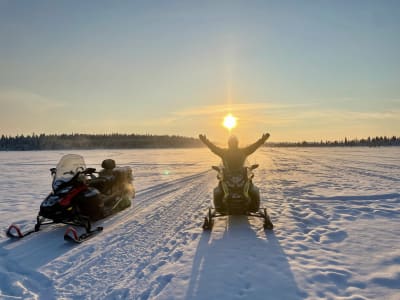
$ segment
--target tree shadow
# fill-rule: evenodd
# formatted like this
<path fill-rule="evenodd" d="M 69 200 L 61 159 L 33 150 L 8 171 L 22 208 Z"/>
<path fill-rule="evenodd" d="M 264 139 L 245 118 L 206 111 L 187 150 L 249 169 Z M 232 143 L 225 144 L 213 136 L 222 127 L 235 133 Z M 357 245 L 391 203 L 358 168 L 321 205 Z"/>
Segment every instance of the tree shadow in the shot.
<path fill-rule="evenodd" d="M 186 299 L 296 299 L 304 299 L 308 294 L 299 289 L 296 283 L 286 256 L 278 240 L 273 232 L 265 232 L 260 220 L 250 220 L 245 216 L 233 216 L 216 220 L 212 233 L 204 232 L 199 242 L 194 259 L 190 281 L 186 295 Z"/>

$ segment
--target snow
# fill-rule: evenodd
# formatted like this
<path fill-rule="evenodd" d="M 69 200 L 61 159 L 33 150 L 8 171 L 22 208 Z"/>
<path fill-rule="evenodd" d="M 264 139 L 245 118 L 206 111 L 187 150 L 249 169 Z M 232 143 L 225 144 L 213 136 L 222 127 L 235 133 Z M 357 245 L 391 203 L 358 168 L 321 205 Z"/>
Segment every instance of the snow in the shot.
<path fill-rule="evenodd" d="M 212 190 L 216 183 L 216 173 L 209 167 L 220 162 L 208 149 L 119 150 L 19 152 L 0 152 L 0 225 L 4 230 L 13 222 L 29 228 L 33 226 L 39 205 L 50 189 L 50 168 L 54 167 L 63 154 L 76 153 L 84 156 L 87 166 L 99 168 L 103 158 L 114 158 L 120 166 L 127 165 L 133 167 L 137 194 L 132 207 L 95 225 L 105 226 L 103 232 L 82 244 L 73 245 L 62 240 L 66 225 L 56 225 L 18 241 L 10 240 L 4 234 L 0 238 L 0 299 L 400 299 L 400 148 L 263 148 L 250 157 L 249 162 L 261 164 L 255 171 L 255 184 L 260 187 L 263 203 L 268 209 L 275 227 L 273 232 L 264 231 L 261 220 L 243 217 L 225 217 L 216 221 L 212 232 L 203 232 L 201 227 L 206 210 L 212 198 Z"/>

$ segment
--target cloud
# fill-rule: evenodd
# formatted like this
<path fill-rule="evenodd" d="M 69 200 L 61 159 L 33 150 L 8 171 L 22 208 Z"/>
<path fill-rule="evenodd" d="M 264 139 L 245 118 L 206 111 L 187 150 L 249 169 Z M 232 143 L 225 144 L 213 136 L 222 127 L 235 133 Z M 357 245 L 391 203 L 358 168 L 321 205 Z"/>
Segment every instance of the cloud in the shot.
<path fill-rule="evenodd" d="M 350 111 L 338 109 L 330 109 L 326 110 L 320 109 L 322 110 L 302 111 L 297 114 L 296 118 L 300 120 L 309 119 L 309 120 L 316 119 L 326 119 L 324 118 L 330 119 L 345 120 L 349 121 L 353 120 L 378 120 L 397 119 L 400 114 L 400 110 L 382 111 L 366 112 L 354 111 Z"/>
<path fill-rule="evenodd" d="M 354 118 L 362 120 L 379 119 L 398 119 L 400 115 L 400 110 L 395 110 L 391 111 L 371 112 L 349 112 L 345 113 L 345 117 L 350 118 Z"/>
<path fill-rule="evenodd" d="M 63 108 L 65 104 L 59 101 L 53 100 L 36 93 L 28 91 L 16 90 L 2 90 L 0 93 L 0 104 L 2 108 L 3 113 L 9 111 L 19 111 L 23 112 L 27 111 L 31 113 L 42 113 L 51 110 Z"/>
<path fill-rule="evenodd" d="M 174 112 L 173 115 L 180 117 L 202 116 L 219 114 L 231 112 L 232 113 L 238 112 L 261 111 L 275 110 L 286 109 L 300 106 L 298 105 L 287 105 L 267 103 L 236 103 L 234 104 L 222 104 L 205 106 L 195 107 L 188 109 Z"/>
<path fill-rule="evenodd" d="M 397 120 L 400 114 L 400 110 L 380 111 L 365 111 L 367 112 L 339 109 L 333 109 L 319 108 L 319 103 L 289 104 L 283 104 L 271 102 L 267 102 L 259 103 L 246 103 L 224 104 L 212 105 L 195 107 L 173 112 L 169 115 L 158 120 L 148 121 L 166 125 L 187 122 L 194 119 L 198 120 L 202 118 L 207 122 L 211 120 L 222 120 L 223 115 L 229 112 L 236 114 L 243 126 L 247 127 L 257 123 L 261 126 L 266 126 L 283 127 L 303 125 L 308 123 L 333 124 L 340 126 L 341 122 L 349 123 L 385 120 Z"/>

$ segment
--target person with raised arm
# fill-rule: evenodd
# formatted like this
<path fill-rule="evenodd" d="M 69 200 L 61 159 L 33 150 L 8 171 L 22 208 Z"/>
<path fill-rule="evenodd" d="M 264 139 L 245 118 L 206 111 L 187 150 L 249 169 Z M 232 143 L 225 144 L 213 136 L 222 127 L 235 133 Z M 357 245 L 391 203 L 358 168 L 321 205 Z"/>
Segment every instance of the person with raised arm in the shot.
<path fill-rule="evenodd" d="M 261 138 L 254 143 L 246 147 L 240 148 L 238 138 L 233 135 L 229 137 L 228 142 L 228 148 L 222 148 L 217 146 L 208 140 L 206 136 L 202 134 L 199 135 L 199 139 L 215 154 L 221 157 L 223 164 L 224 168 L 230 173 L 237 173 L 242 171 L 247 157 L 253 153 L 261 146 L 266 142 L 270 135 L 269 133 L 264 133 Z M 214 204 L 217 211 L 223 209 L 223 198 L 224 192 L 220 184 L 214 189 Z M 249 190 L 249 194 L 252 200 L 253 204 L 252 206 L 254 211 L 258 210 L 260 202 L 260 198 L 259 189 L 252 184 Z"/>

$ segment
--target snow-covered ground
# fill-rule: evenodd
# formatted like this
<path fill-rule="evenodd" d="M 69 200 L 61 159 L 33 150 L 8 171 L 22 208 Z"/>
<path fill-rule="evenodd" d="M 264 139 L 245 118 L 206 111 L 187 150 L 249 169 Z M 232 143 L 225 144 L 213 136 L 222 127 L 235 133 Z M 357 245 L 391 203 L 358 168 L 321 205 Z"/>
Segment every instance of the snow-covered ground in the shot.
<path fill-rule="evenodd" d="M 252 163 L 260 163 L 255 179 L 262 192 L 263 203 L 268 209 L 275 226 L 274 232 L 264 232 L 261 220 L 242 217 L 233 217 L 217 220 L 212 232 L 203 232 L 201 228 L 205 212 L 211 201 L 212 190 L 216 183 L 215 173 L 209 167 L 220 162 L 205 148 L 201 149 L 62 151 L 30 152 L 0 152 L 0 227 L 5 230 L 12 222 L 32 227 L 39 205 L 50 189 L 50 171 L 64 153 L 77 153 L 83 155 L 88 166 L 99 167 L 103 158 L 114 158 L 119 165 L 130 165 L 134 171 L 137 194 L 132 207 L 99 223 L 106 227 L 102 233 L 80 245 L 72 245 L 63 240 L 65 225 L 58 225 L 18 241 L 12 241 L 2 235 L 0 239 L 0 299 L 346 299 L 400 299 L 400 148 L 292 148 L 262 148 L 248 160 Z"/>

